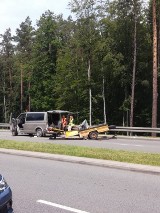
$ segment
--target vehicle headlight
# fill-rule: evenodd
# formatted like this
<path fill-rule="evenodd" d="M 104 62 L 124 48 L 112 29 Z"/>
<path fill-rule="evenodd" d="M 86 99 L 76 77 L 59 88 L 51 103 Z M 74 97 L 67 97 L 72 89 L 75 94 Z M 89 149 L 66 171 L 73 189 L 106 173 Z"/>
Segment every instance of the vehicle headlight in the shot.
<path fill-rule="evenodd" d="M 8 186 L 8 185 L 4 178 L 2 176 L 2 179 L 0 181 L 0 192 L 5 190 Z"/>

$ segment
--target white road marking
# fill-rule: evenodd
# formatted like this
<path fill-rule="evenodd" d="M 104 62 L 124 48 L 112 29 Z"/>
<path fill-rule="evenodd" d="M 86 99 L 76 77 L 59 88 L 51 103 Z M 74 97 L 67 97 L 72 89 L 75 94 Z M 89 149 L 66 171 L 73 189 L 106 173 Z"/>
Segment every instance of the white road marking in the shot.
<path fill-rule="evenodd" d="M 113 143 L 113 144 L 125 146 L 132 146 L 143 147 L 143 145 L 138 145 L 132 144 L 128 144 L 120 143 L 122 144 L 118 143 Z"/>
<path fill-rule="evenodd" d="M 69 207 L 54 203 L 43 200 L 37 200 L 38 203 L 40 203 L 48 205 L 59 208 L 69 211 L 77 213 L 88 213 L 90 212 L 83 211 Z"/>

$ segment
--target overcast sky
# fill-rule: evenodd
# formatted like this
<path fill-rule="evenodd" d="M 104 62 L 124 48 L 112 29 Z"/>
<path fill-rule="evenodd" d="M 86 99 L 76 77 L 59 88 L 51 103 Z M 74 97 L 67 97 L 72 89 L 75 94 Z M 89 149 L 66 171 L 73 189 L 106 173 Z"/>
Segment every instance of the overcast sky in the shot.
<path fill-rule="evenodd" d="M 21 23 L 25 21 L 26 17 L 29 16 L 32 21 L 32 25 L 35 26 L 36 22 L 45 11 L 49 10 L 53 12 L 57 15 L 59 14 L 63 14 L 63 17 L 66 18 L 70 15 L 70 10 L 69 10 L 67 5 L 68 5 L 69 0 L 0 0 L 0 34 L 4 33 L 6 29 L 11 28 L 12 35 L 13 34 L 15 34 L 16 27 L 17 29 Z"/>

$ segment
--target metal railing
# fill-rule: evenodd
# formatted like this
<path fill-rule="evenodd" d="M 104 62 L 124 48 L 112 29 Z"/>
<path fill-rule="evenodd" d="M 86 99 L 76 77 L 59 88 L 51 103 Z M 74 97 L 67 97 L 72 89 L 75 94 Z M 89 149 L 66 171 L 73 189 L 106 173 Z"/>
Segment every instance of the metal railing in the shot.
<path fill-rule="evenodd" d="M 8 123 L 0 123 L 0 129 L 10 129 L 10 124 Z"/>
<path fill-rule="evenodd" d="M 131 135 L 131 133 L 158 133 L 156 134 L 160 133 L 160 128 L 143 127 L 128 127 L 116 126 L 116 128 L 114 129 L 109 130 L 112 132 L 118 132 L 116 133 L 121 132 L 127 133 L 127 135 Z"/>
<path fill-rule="evenodd" d="M 128 135 L 133 135 L 130 133 L 155 133 L 160 134 L 160 128 L 143 127 L 128 127 L 116 126 L 115 128 L 111 129 L 110 128 L 110 132 L 115 132 L 117 134 L 124 133 Z M 0 123 L 0 129 L 10 129 L 10 124 L 8 123 Z"/>

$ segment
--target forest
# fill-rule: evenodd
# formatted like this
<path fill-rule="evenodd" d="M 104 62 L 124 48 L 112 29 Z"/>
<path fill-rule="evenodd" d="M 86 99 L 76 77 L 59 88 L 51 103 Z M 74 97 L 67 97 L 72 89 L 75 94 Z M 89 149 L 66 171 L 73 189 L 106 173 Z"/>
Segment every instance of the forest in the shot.
<path fill-rule="evenodd" d="M 127 126 L 148 127 L 152 126 L 153 82 L 153 1 L 149 1 L 135 0 L 73 0 L 68 3 L 71 13 L 67 19 L 63 19 L 63 14 L 56 15 L 52 10 L 45 11 L 37 20 L 36 27 L 32 27 L 32 21 L 29 16 L 21 23 L 17 27 L 15 34 L 12 34 L 10 27 L 1 36 L 0 48 L 0 122 L 8 122 L 11 112 L 16 116 L 25 111 L 45 111 L 57 109 L 73 111 L 77 113 L 79 122 L 86 118 L 91 125 L 102 123 L 114 124 L 118 126 Z M 156 0 L 156 6 L 157 56 L 157 94 L 159 93 L 160 83 L 159 79 L 160 49 L 160 1 Z M 157 127 L 160 126 L 160 114 L 158 110 L 156 116 L 157 122 Z M 157 109 L 160 103 L 160 97 L 157 95 Z"/>

